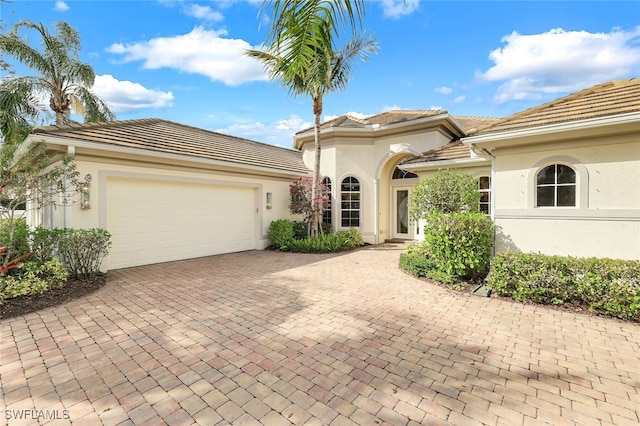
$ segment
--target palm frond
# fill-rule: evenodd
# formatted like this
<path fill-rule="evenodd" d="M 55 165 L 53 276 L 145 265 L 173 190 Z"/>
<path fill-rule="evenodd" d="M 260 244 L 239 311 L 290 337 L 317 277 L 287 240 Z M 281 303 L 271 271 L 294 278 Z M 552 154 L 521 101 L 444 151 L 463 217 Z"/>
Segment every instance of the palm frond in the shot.
<path fill-rule="evenodd" d="M 56 34 L 52 34 L 41 22 L 37 24 L 30 21 L 20 21 L 8 35 L 0 35 L 0 50 L 15 58 L 40 75 L 30 79 L 32 94 L 47 94 L 49 98 L 49 106 L 56 115 L 56 121 L 60 123 L 67 119 L 71 109 L 82 114 L 87 121 L 98 121 L 111 120 L 115 118 L 106 103 L 89 91 L 95 80 L 95 72 L 91 66 L 80 61 L 79 57 L 80 43 L 80 34 L 67 23 L 61 21 L 55 23 Z M 41 36 L 42 51 L 37 50 L 20 37 L 19 33 L 22 29 L 34 31 Z"/>
<path fill-rule="evenodd" d="M 73 94 L 72 98 L 77 98 L 83 107 L 83 117 L 86 122 L 95 122 L 112 121 L 116 119 L 115 115 L 112 112 L 107 104 L 100 98 L 88 89 L 80 85 Z"/>

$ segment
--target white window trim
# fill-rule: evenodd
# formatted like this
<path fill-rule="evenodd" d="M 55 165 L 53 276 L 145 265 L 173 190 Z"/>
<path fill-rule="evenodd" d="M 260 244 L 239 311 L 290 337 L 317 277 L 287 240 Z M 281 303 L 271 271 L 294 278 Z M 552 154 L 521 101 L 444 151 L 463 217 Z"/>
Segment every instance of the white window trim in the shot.
<path fill-rule="evenodd" d="M 493 213 L 493 181 L 491 175 L 492 174 L 486 175 L 487 174 L 482 175 L 482 174 L 475 177 L 478 181 L 478 192 L 482 194 L 483 193 L 488 193 L 489 195 L 489 199 L 488 203 L 489 211 L 488 217 L 492 217 Z M 480 189 L 479 184 L 480 178 L 483 178 L 481 177 L 485 177 L 489 179 L 489 188 L 487 189 Z M 479 204 L 479 206 L 481 202 L 480 200 Z"/>
<path fill-rule="evenodd" d="M 363 216 L 362 212 L 363 204 L 363 197 L 364 193 L 363 188 L 363 182 L 361 178 L 352 174 L 348 174 L 341 177 L 338 184 L 340 188 L 336 188 L 336 194 L 341 196 L 338 198 L 336 198 L 340 208 L 339 209 L 336 227 L 340 229 L 345 230 L 353 228 L 361 229 L 363 224 Z M 358 209 L 359 215 L 359 225 L 357 226 L 346 227 L 342 225 L 342 214 L 343 210 L 342 205 L 342 184 L 344 180 L 351 177 L 357 179 L 359 184 L 360 190 L 359 189 L 360 199 L 360 208 Z M 351 209 L 348 211 L 356 211 Z"/>
<path fill-rule="evenodd" d="M 331 224 L 330 224 L 333 230 L 335 223 L 335 203 L 336 199 L 334 195 L 335 187 L 335 180 L 329 176 L 323 176 L 321 180 L 322 183 L 326 180 L 324 179 L 329 179 L 331 182 L 331 186 L 329 194 L 330 198 L 329 203 L 330 201 L 330 208 Z"/>
<path fill-rule="evenodd" d="M 578 160 L 574 158 L 566 156 L 554 156 L 545 158 L 534 165 L 529 171 L 529 175 L 527 181 L 527 208 L 533 209 L 544 210 L 571 209 L 588 209 L 588 200 L 589 178 L 587 168 Z M 576 174 L 576 206 L 537 206 L 537 177 L 539 172 L 543 169 L 554 164 L 564 165 L 572 168 Z"/>

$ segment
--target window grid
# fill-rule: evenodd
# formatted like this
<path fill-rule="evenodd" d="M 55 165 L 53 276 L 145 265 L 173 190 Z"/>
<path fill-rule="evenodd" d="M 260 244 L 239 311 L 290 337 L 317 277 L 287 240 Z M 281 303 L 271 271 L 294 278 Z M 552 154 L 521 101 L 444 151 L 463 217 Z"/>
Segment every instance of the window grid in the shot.
<path fill-rule="evenodd" d="M 332 183 L 330 177 L 325 177 L 322 182 L 326 187 L 329 193 L 329 198 L 326 209 L 322 212 L 322 223 L 331 224 L 332 222 L 332 200 L 331 196 L 332 192 Z"/>
<path fill-rule="evenodd" d="M 346 177 L 341 184 L 341 227 L 360 227 L 360 184 L 357 178 L 351 177 Z"/>
<path fill-rule="evenodd" d="M 542 169 L 537 175 L 536 198 L 536 207 L 576 207 L 576 173 L 571 167 L 560 164 L 553 164 Z"/>
<path fill-rule="evenodd" d="M 481 195 L 479 205 L 479 211 L 487 215 L 491 215 L 491 178 L 487 176 L 483 176 L 478 179 L 478 190 Z"/>

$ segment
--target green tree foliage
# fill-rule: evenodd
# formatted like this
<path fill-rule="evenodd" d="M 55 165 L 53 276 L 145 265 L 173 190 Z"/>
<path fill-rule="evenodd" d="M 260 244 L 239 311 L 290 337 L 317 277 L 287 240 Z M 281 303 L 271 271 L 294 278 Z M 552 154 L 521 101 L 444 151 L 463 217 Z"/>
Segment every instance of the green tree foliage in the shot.
<path fill-rule="evenodd" d="M 33 123 L 37 118 L 38 113 L 46 109 L 36 101 L 38 94 L 46 93 L 49 97 L 49 107 L 55 115 L 55 122 L 59 125 L 69 121 L 72 110 L 81 115 L 86 122 L 107 121 L 116 119 L 107 104 L 90 90 L 94 83 L 95 75 L 93 68 L 79 59 L 80 39 L 78 32 L 65 22 L 55 22 L 56 33 L 52 35 L 42 23 L 37 24 L 29 21 L 21 21 L 7 34 L 0 34 L 0 52 L 15 59 L 35 72 L 37 76 L 11 76 L 0 82 L 0 103 L 4 112 L 0 115 L 0 130 L 6 140 L 14 138 L 14 132 L 24 128 L 25 123 Z M 42 43 L 42 51 L 30 45 L 27 38 L 21 35 L 21 30 L 34 31 L 40 36 Z"/>
<path fill-rule="evenodd" d="M 357 23 L 362 23 L 365 9 L 363 0 L 276 0 L 264 2 L 265 7 L 272 6 L 272 25 L 265 42 L 268 47 L 264 50 L 250 50 L 246 52 L 248 56 L 256 58 L 262 62 L 272 78 L 278 81 L 293 95 L 308 95 L 313 102 L 315 155 L 312 193 L 312 205 L 311 234 L 314 239 L 317 235 L 321 214 L 317 203 L 320 180 L 320 119 L 323 109 L 324 96 L 329 93 L 344 90 L 347 86 L 352 73 L 352 65 L 356 57 L 364 60 L 377 51 L 378 46 L 374 37 L 370 35 L 357 35 Z M 349 25 L 352 27 L 353 37 L 341 48 L 336 48 L 336 41 L 340 35 L 340 31 Z"/>
<path fill-rule="evenodd" d="M 451 169 L 441 169 L 420 181 L 414 188 L 410 196 L 409 214 L 415 219 L 426 219 L 426 226 L 424 230 L 424 241 L 419 244 L 410 246 L 402 261 L 400 266 L 412 273 L 417 272 L 422 276 L 445 282 L 450 282 L 456 279 L 467 279 L 476 280 L 486 275 L 489 269 L 493 246 L 494 226 L 490 218 L 479 212 L 480 194 L 478 190 L 478 181 L 470 175 Z"/>
<path fill-rule="evenodd" d="M 413 189 L 410 195 L 410 205 L 409 212 L 413 219 L 426 219 L 431 213 L 473 212 L 479 212 L 480 195 L 477 180 L 470 175 L 453 169 L 441 169 L 421 180 Z"/>
<path fill-rule="evenodd" d="M 17 255 L 15 240 L 20 237 L 20 225 L 23 221 L 20 216 L 21 212 L 26 209 L 38 209 L 52 205 L 65 205 L 73 203 L 81 185 L 81 181 L 72 157 L 68 156 L 54 163 L 50 160 L 43 143 L 34 143 L 28 146 L 24 144 L 18 146 L 5 143 L 0 146 L 0 213 L 0 235 L 2 239 L 0 246 L 7 247 L 1 259 L 0 267 L 5 266 Z"/>

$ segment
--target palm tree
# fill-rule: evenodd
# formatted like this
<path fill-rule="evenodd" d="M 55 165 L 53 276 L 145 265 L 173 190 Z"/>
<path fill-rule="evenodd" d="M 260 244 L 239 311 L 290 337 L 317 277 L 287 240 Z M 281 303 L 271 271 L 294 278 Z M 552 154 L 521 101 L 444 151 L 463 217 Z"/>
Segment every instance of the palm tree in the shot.
<path fill-rule="evenodd" d="M 0 83 L 0 140 L 11 143 L 20 143 L 31 131 L 32 127 L 32 123 L 38 115 L 38 103 L 31 90 L 23 85 L 17 80 L 8 80 Z"/>
<path fill-rule="evenodd" d="M 50 108 L 55 114 L 56 125 L 70 121 L 71 110 L 83 116 L 86 122 L 114 120 L 115 116 L 104 101 L 90 91 L 95 79 L 95 73 L 92 67 L 79 61 L 80 39 L 78 32 L 65 22 L 55 22 L 56 34 L 52 35 L 43 24 L 35 24 L 29 21 L 23 21 L 18 23 L 8 35 L 0 35 L 0 50 L 38 73 L 38 76 L 9 77 L 0 83 L 0 102 L 4 102 L 7 113 L 21 114 L 22 119 L 35 117 L 34 111 L 43 108 L 34 101 L 40 96 L 48 95 Z M 34 30 L 42 37 L 43 50 L 39 51 L 28 44 L 17 32 L 22 28 Z M 11 128 L 11 122 L 19 122 L 20 118 L 1 117 L 0 128 L 3 132 Z"/>
<path fill-rule="evenodd" d="M 356 36 L 356 12 L 361 22 L 364 11 L 364 2 L 359 0 L 354 1 L 316 0 L 275 0 L 273 9 L 274 23 L 266 40 L 271 43 L 266 50 L 247 50 L 246 55 L 259 59 L 268 70 L 272 79 L 276 79 L 294 95 L 307 94 L 313 101 L 315 157 L 314 162 L 311 208 L 311 236 L 316 238 L 320 216 L 318 200 L 320 177 L 320 119 L 323 109 L 324 96 L 329 93 L 344 90 L 347 86 L 352 73 L 352 65 L 355 58 L 366 60 L 370 54 L 376 53 L 378 46 L 374 36 L 368 35 Z M 334 36 L 339 38 L 339 29 L 346 24 L 348 18 L 355 35 L 338 51 L 334 46 Z"/>

